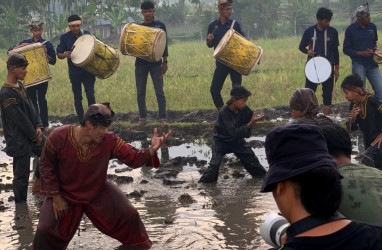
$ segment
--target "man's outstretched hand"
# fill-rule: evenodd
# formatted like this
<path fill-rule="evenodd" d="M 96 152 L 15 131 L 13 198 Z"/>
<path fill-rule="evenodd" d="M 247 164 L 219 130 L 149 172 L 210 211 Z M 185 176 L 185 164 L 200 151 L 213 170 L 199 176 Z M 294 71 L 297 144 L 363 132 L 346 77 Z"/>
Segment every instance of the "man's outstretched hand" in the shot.
<path fill-rule="evenodd" d="M 153 136 L 152 139 L 150 148 L 150 152 L 149 150 L 151 156 L 154 156 L 161 146 L 168 138 L 171 134 L 172 132 L 171 130 L 166 133 L 165 134 L 164 132 L 162 136 L 158 136 L 158 132 L 157 128 L 154 128 Z"/>

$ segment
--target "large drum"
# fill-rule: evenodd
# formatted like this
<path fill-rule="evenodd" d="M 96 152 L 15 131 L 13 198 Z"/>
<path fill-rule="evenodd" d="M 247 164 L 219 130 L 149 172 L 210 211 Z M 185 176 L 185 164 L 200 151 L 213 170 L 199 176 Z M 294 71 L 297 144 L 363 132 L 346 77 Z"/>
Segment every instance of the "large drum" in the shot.
<path fill-rule="evenodd" d="M 320 56 L 317 56 L 312 58 L 306 63 L 305 70 L 305 74 L 308 80 L 311 82 L 318 84 L 322 83 L 329 79 L 332 73 L 332 66 L 330 62 L 325 58 Z"/>
<path fill-rule="evenodd" d="M 124 27 L 121 34 L 120 41 L 120 50 L 122 54 L 136 57 L 152 62 L 156 62 L 161 60 L 164 51 L 166 46 L 166 32 L 161 29 L 149 27 L 132 23 L 127 23 Z"/>
<path fill-rule="evenodd" d="M 74 44 L 73 50 L 71 54 L 71 60 L 76 66 L 80 67 L 93 74 L 97 77 L 101 79 L 105 79 L 111 76 L 115 72 L 119 65 L 119 56 L 117 50 L 103 43 L 90 34 L 86 34 L 79 37 Z"/>
<path fill-rule="evenodd" d="M 29 63 L 27 67 L 28 72 L 25 77 L 24 82 L 25 87 L 33 86 L 50 80 L 52 77 L 48 64 L 45 48 L 42 43 L 38 42 L 14 49 L 8 52 L 11 54 L 18 53 L 25 56 Z"/>
<path fill-rule="evenodd" d="M 263 51 L 261 47 L 257 46 L 242 36 L 234 30 L 230 28 L 226 33 L 221 40 L 214 51 L 213 55 L 217 60 L 238 72 L 243 75 L 248 75 L 252 71 L 254 67 L 259 61 L 262 55 Z"/>

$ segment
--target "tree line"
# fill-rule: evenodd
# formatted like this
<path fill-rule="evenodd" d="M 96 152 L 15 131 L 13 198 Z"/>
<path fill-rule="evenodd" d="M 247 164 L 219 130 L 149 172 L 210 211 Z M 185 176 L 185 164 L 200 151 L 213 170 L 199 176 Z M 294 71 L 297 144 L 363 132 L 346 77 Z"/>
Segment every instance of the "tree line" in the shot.
<path fill-rule="evenodd" d="M 45 37 L 50 40 L 64 33 L 67 26 L 67 17 L 72 14 L 80 14 L 84 19 L 84 26 L 91 31 L 97 20 L 102 19 L 108 20 L 113 27 L 118 27 L 129 17 L 137 21 L 141 21 L 140 6 L 142 0 L 35 0 L 31 1 L 19 0 L 0 0 L 0 31 L 2 35 L 0 39 L 0 48 L 7 48 L 30 35 L 27 26 L 31 19 L 38 19 L 44 21 Z M 276 38 L 288 35 L 297 35 L 303 32 L 307 26 L 312 25 L 315 21 L 315 13 L 318 7 L 327 7 L 333 10 L 336 18 L 349 21 L 356 7 L 363 4 L 366 0 L 242 0 L 233 0 L 234 13 L 232 17 L 240 22 L 247 37 L 254 39 L 261 38 Z M 171 32 L 169 28 L 169 36 L 183 36 L 187 39 L 204 38 L 208 23 L 217 18 L 217 0 L 153 0 L 156 5 L 156 17 L 178 32 Z M 369 0 L 368 2 L 371 7 L 382 10 L 381 0 Z"/>

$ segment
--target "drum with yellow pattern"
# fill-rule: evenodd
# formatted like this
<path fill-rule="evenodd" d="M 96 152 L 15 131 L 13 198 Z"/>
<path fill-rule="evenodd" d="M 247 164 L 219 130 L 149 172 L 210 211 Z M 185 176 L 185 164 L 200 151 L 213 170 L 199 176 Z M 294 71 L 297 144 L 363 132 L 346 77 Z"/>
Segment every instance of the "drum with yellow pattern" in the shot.
<path fill-rule="evenodd" d="M 117 50 L 105 44 L 97 39 L 93 36 L 89 34 L 86 34 L 79 37 L 74 44 L 74 47 L 71 54 L 71 59 L 74 65 L 80 67 L 93 74 L 97 77 L 101 79 L 105 79 L 111 76 L 117 69 L 119 65 L 119 55 Z"/>
<path fill-rule="evenodd" d="M 42 43 L 38 42 L 14 49 L 8 52 L 11 54 L 16 53 L 24 55 L 28 62 L 27 71 L 28 71 L 23 82 L 26 87 L 34 86 L 44 82 L 49 81 L 52 77 L 49 66 L 48 65 L 47 56 L 44 45 Z"/>
<path fill-rule="evenodd" d="M 252 71 L 254 67 L 259 61 L 262 55 L 263 51 L 261 47 L 257 46 L 242 36 L 234 30 L 230 28 L 226 33 L 221 40 L 215 50 L 213 55 L 217 60 L 238 72 L 243 75 L 248 75 Z"/>
<path fill-rule="evenodd" d="M 166 32 L 161 29 L 149 27 L 132 23 L 127 23 L 124 27 L 121 33 L 120 42 L 120 50 L 122 54 L 136 57 L 152 62 L 156 62 L 161 60 L 164 51 L 166 46 Z"/>

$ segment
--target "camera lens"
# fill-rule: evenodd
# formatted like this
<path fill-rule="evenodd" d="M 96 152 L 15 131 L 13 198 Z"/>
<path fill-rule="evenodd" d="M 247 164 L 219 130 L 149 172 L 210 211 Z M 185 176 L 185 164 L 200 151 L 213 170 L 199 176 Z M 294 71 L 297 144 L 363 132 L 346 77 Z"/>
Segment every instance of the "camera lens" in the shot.
<path fill-rule="evenodd" d="M 275 213 L 271 213 L 273 214 L 269 214 L 265 215 L 264 221 L 260 226 L 260 232 L 261 236 L 267 244 L 268 244 L 276 248 L 281 246 L 281 236 L 283 236 L 284 235 L 287 228 L 290 224 L 289 223 L 285 218 Z"/>

